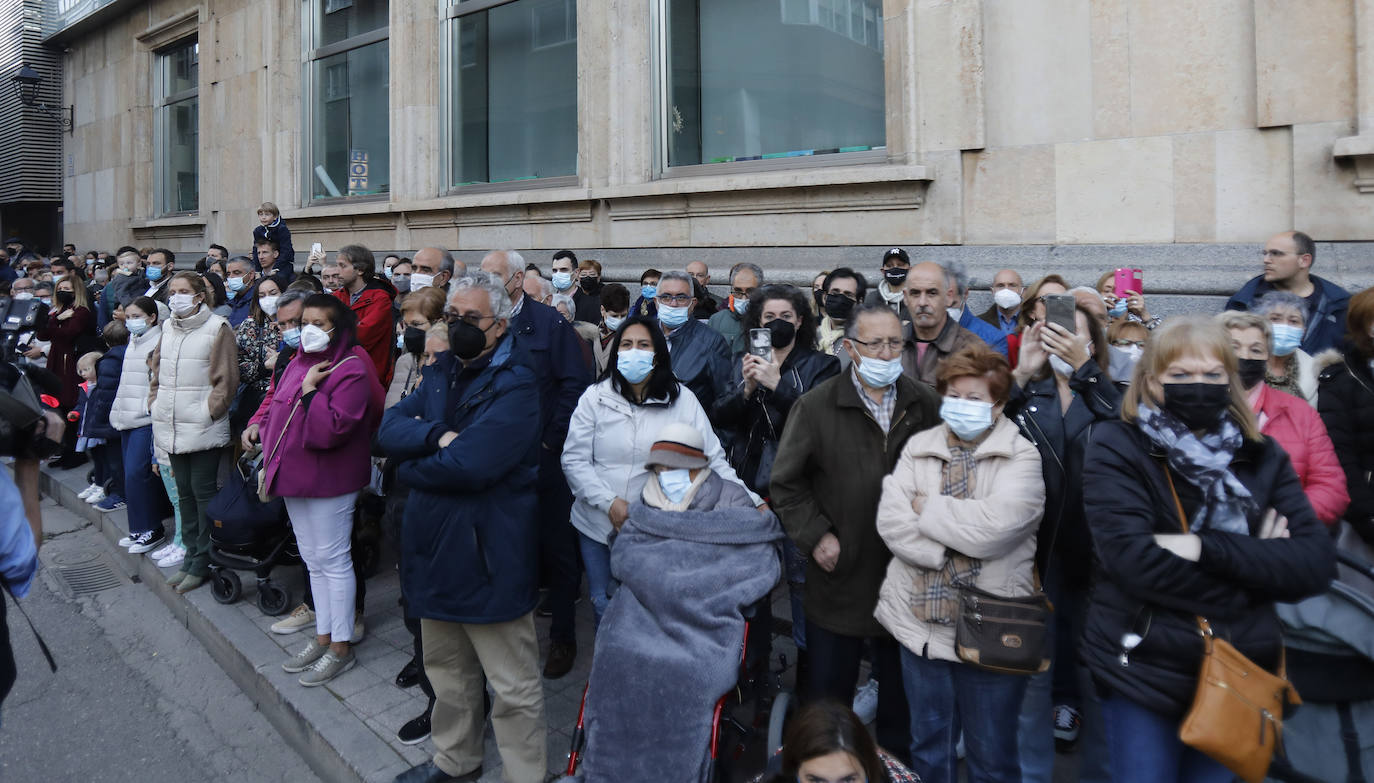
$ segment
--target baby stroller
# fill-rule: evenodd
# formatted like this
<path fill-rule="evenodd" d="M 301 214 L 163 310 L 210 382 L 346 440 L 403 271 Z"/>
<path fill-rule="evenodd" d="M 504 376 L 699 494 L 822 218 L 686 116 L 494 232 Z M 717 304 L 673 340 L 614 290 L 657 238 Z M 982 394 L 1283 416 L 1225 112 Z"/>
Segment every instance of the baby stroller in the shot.
<path fill-rule="evenodd" d="M 256 485 L 257 461 L 246 453 L 236 464 L 236 469 L 207 508 L 211 524 L 209 557 L 211 562 L 211 593 L 216 601 L 223 604 L 236 603 L 242 596 L 242 582 L 237 570 L 252 570 L 257 578 L 257 605 L 264 614 L 271 616 L 279 615 L 291 605 L 291 590 L 269 579 L 274 566 L 301 563 L 294 535 L 289 526 L 283 500 L 277 498 L 265 504 L 258 499 Z"/>
<path fill-rule="evenodd" d="M 1365 783 L 1374 780 L 1374 592 L 1370 589 L 1374 575 L 1374 566 L 1347 551 L 1338 551 L 1338 575 L 1325 593 L 1295 604 L 1282 604 L 1277 609 L 1284 626 L 1288 676 L 1304 701 L 1295 714 L 1284 722 L 1283 747 L 1272 762 L 1268 778 L 1286 783 Z"/>

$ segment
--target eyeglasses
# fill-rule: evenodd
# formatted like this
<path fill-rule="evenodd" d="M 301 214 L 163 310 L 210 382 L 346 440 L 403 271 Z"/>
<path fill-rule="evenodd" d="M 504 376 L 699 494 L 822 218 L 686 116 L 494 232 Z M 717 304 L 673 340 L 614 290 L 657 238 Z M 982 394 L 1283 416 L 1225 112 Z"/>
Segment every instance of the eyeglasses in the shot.
<path fill-rule="evenodd" d="M 656 298 L 658 302 L 672 306 L 688 305 L 692 301 L 692 296 L 688 294 L 678 294 L 674 295 L 664 294 L 659 294 Z"/>
<path fill-rule="evenodd" d="M 1112 343 L 1113 346 L 1123 348 L 1131 347 L 1144 348 L 1145 346 L 1145 341 L 1141 340 L 1137 341 L 1129 340 L 1117 340 Z"/>
<path fill-rule="evenodd" d="M 486 316 L 478 314 L 461 314 L 451 310 L 446 309 L 443 314 L 444 320 L 449 324 L 453 324 L 461 320 L 475 327 L 481 328 L 481 323 L 486 320 L 494 320 L 496 316 Z"/>
<path fill-rule="evenodd" d="M 862 346 L 877 355 L 882 353 L 893 354 L 900 354 L 904 346 L 904 341 L 897 338 L 891 338 L 883 340 L 863 341 L 856 338 L 847 338 L 853 343 L 857 345 Z"/>
<path fill-rule="evenodd" d="M 731 294 L 738 299 L 747 298 L 752 294 L 754 289 L 745 290 L 737 288 L 731 288 Z"/>

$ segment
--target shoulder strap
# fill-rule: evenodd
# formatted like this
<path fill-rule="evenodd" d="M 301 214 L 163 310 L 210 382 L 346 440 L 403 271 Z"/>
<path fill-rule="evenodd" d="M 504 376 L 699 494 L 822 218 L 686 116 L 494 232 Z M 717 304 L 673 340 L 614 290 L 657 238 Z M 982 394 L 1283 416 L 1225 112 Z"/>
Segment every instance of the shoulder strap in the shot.
<path fill-rule="evenodd" d="M 1187 519 L 1173 479 L 1171 470 L 1166 463 L 1164 469 L 1166 478 L 1179 520 L 1181 529 L 1184 534 L 1189 533 Z M 1208 653 L 1211 648 L 1211 643 L 1214 633 L 1209 623 L 1205 617 L 1198 615 L 1196 619 Z M 1280 668 L 1281 672 L 1283 668 L 1282 662 Z"/>

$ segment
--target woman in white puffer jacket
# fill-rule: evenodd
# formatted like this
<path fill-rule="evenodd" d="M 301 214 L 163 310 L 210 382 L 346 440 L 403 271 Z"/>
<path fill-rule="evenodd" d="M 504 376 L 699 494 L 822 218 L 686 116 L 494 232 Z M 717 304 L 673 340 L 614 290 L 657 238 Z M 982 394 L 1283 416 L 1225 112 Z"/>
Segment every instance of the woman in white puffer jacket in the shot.
<path fill-rule="evenodd" d="M 140 297 L 124 304 L 125 322 L 131 336 L 124 355 L 118 389 L 110 413 L 110 424 L 120 432 L 129 537 L 119 542 L 135 554 L 155 549 L 167 540 L 162 524 L 161 481 L 154 471 L 152 417 L 147 404 L 150 379 L 148 357 L 160 342 L 162 317 L 155 301 L 147 297 Z"/>

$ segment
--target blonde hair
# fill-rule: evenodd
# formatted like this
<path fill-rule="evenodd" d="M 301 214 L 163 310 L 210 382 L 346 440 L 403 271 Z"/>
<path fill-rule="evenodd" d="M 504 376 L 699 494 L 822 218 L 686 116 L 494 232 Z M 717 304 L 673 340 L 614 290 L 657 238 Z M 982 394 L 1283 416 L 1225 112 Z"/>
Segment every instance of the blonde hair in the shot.
<path fill-rule="evenodd" d="M 272 202 L 263 202 L 256 211 L 259 212 L 267 212 L 276 217 L 280 217 L 280 212 L 277 206 Z"/>
<path fill-rule="evenodd" d="M 1272 328 L 1268 320 L 1252 312 L 1244 311 L 1224 311 L 1215 316 L 1215 320 L 1227 330 L 1243 330 L 1252 328 L 1260 330 L 1266 344 L 1270 344 L 1272 340 Z"/>
<path fill-rule="evenodd" d="M 73 300 L 72 308 L 85 308 L 90 309 L 90 302 L 88 290 L 82 280 L 74 275 L 69 275 L 57 283 L 53 284 L 53 294 L 55 298 L 60 285 L 69 282 L 72 288 Z"/>
<path fill-rule="evenodd" d="M 1203 316 L 1174 317 L 1153 332 L 1136 367 L 1131 385 L 1123 395 L 1121 416 L 1125 422 L 1136 423 L 1142 405 L 1159 406 L 1163 401 L 1152 398 L 1148 389 L 1149 382 L 1158 382 L 1169 366 L 1181 357 L 1190 355 L 1216 358 L 1222 362 L 1229 379 L 1230 399 L 1228 410 L 1248 440 L 1262 440 L 1258 423 L 1248 404 L 1247 395 L 1237 375 L 1237 360 L 1233 351 L 1229 332 L 1217 320 Z"/>
<path fill-rule="evenodd" d="M 89 352 L 84 354 L 78 359 L 77 364 L 78 373 L 84 367 L 89 367 L 94 370 L 97 362 L 102 358 L 103 354 L 96 352 Z"/>

